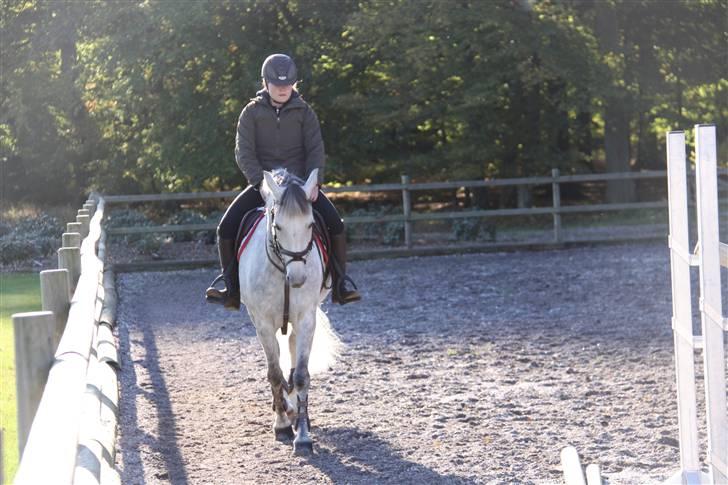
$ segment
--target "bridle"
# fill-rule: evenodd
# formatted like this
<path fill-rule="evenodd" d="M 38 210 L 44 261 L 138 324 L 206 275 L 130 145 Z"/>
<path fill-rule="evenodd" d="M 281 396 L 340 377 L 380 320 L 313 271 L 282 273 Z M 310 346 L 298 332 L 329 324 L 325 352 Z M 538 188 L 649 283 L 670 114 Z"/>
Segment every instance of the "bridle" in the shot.
<path fill-rule="evenodd" d="M 281 272 L 285 274 L 288 265 L 295 261 L 299 261 L 306 264 L 306 258 L 312 250 L 314 243 L 314 233 L 312 229 L 311 236 L 305 249 L 301 251 L 291 251 L 283 247 L 278 239 L 275 227 L 275 211 L 272 206 L 269 210 L 266 250 L 269 259 L 274 266 Z M 271 257 L 271 250 L 278 260 L 276 261 Z M 283 256 L 290 258 L 286 261 Z"/>
<path fill-rule="evenodd" d="M 275 227 L 275 211 L 273 205 L 268 211 L 267 219 L 268 221 L 266 235 L 266 253 L 269 260 L 277 270 L 285 275 L 287 266 L 294 261 L 300 261 L 306 264 L 306 258 L 312 250 L 314 243 L 314 232 L 312 228 L 311 232 L 311 236 L 307 246 L 301 251 L 290 251 L 283 247 L 278 239 Z M 287 328 L 289 319 L 290 297 L 290 285 L 288 279 L 284 277 L 284 300 L 283 323 L 281 331 L 283 335 L 287 335 Z M 271 250 L 276 257 L 278 261 L 275 261 L 271 255 Z M 283 256 L 290 258 L 286 261 Z"/>

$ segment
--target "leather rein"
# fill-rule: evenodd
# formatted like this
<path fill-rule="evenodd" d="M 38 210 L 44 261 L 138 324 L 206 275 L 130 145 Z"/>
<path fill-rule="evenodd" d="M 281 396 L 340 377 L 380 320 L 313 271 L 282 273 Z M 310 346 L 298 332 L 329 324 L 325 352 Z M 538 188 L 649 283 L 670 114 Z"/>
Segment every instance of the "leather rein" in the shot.
<path fill-rule="evenodd" d="M 278 239 L 275 229 L 275 212 L 273 208 L 270 208 L 266 217 L 268 221 L 266 236 L 266 254 L 269 260 L 277 270 L 285 275 L 287 266 L 294 261 L 300 261 L 306 264 L 306 258 L 311 251 L 314 245 L 314 230 L 311 231 L 311 237 L 306 248 L 301 251 L 290 251 L 283 247 Z M 282 335 L 286 335 L 289 320 L 290 300 L 290 285 L 288 279 L 284 277 L 284 305 L 283 316 Z M 277 262 L 271 254 L 271 250 L 277 259 Z M 284 261 L 284 256 L 290 258 Z"/>

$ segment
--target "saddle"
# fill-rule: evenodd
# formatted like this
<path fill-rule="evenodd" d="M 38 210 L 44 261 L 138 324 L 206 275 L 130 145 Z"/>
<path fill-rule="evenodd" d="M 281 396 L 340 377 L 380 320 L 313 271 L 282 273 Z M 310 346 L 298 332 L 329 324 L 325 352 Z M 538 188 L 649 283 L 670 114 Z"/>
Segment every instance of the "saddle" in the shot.
<path fill-rule="evenodd" d="M 317 249 L 321 257 L 324 273 L 323 281 L 324 286 L 331 272 L 331 263 L 333 260 L 331 252 L 332 248 L 329 232 L 322 215 L 318 212 L 314 210 L 314 241 Z M 235 247 L 238 263 L 243 252 L 247 246 L 253 234 L 260 223 L 265 217 L 265 208 L 259 207 L 249 211 L 244 215 L 240 225 L 236 239 Z"/>

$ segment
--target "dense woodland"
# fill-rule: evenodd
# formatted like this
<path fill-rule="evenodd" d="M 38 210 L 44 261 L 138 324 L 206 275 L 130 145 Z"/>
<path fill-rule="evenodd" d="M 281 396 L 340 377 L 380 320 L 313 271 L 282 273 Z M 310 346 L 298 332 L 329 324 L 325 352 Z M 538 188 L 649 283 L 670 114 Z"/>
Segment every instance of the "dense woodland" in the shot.
<path fill-rule="evenodd" d="M 0 157 L 3 201 L 71 202 L 93 188 L 108 193 L 127 193 L 227 189 L 245 185 L 232 155 L 238 113 L 260 86 L 260 64 L 270 52 L 292 54 L 299 67 L 299 90 L 320 116 L 328 155 L 327 180 L 334 182 L 397 181 L 404 172 L 416 181 L 545 175 L 554 167 L 566 173 L 664 168 L 664 131 L 709 121 L 718 124 L 721 162 L 728 157 L 728 0 L 174 0 L 106 1 L 0 0 L 1 62 Z M 609 187 L 607 198 L 614 202 L 634 199 L 634 186 L 622 182 Z"/>

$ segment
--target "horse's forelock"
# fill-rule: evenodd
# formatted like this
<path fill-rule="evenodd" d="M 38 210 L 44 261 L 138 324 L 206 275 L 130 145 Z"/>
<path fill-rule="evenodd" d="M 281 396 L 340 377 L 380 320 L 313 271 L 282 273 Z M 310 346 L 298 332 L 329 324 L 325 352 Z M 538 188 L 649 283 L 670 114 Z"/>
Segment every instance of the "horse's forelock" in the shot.
<path fill-rule="evenodd" d="M 293 214 L 305 214 L 310 205 L 307 197 L 301 185 L 297 183 L 291 183 L 285 186 L 280 203 L 280 211 Z"/>

